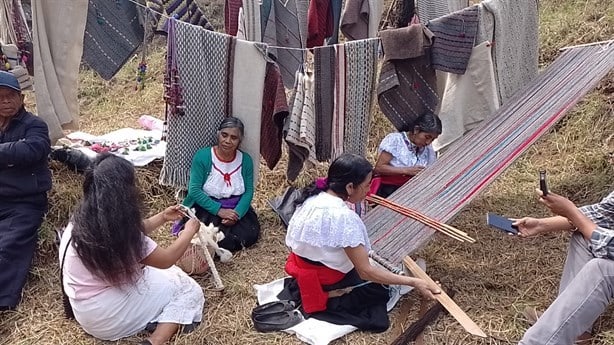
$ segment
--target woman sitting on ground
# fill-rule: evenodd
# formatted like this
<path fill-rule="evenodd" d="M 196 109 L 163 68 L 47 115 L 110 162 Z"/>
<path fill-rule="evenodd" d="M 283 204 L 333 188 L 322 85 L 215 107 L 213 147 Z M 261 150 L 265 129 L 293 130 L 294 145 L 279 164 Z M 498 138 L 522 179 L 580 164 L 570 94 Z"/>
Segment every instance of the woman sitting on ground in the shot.
<path fill-rule="evenodd" d="M 324 185 L 312 186 L 305 189 L 298 201 L 302 205 L 296 210 L 289 223 L 286 238 L 286 244 L 291 250 L 285 268 L 292 277 L 278 298 L 285 300 L 301 301 L 304 312 L 311 317 L 336 324 L 351 325 L 363 330 L 378 332 L 384 331 L 390 326 L 386 306 L 389 299 L 388 287 L 382 284 L 404 285 L 416 287 L 422 294 L 430 298 L 439 291 L 438 287 L 429 285 L 424 280 L 395 274 L 384 269 L 373 266 L 369 260 L 368 253 L 371 248 L 365 225 L 357 214 L 348 208 L 345 201 L 355 203 L 364 199 L 369 190 L 372 174 L 372 165 L 364 158 L 358 155 L 344 154 L 332 162 Z M 341 289 L 354 287 L 349 293 Z"/>
<path fill-rule="evenodd" d="M 216 146 L 203 148 L 197 151 L 193 159 L 190 174 L 190 178 L 187 195 L 183 202 L 186 207 L 195 208 L 197 217 L 205 224 L 212 223 L 220 228 L 226 237 L 217 245 L 231 251 L 237 251 L 252 246 L 258 239 L 260 232 L 260 226 L 258 218 L 251 204 L 254 192 L 253 173 L 253 163 L 251 157 L 238 149 L 244 136 L 244 125 L 238 118 L 228 117 L 223 120 L 217 129 L 218 142 Z"/>
<path fill-rule="evenodd" d="M 431 113 L 425 113 L 416 119 L 414 123 L 410 128 L 404 129 L 398 132 L 388 134 L 381 142 L 378 150 L 379 154 L 374 170 L 375 177 L 373 189 L 372 191 L 383 197 L 387 197 L 412 177 L 418 174 L 428 166 L 434 163 L 436 159 L 436 154 L 431 144 L 442 132 L 442 124 L 440 119 L 435 115 Z"/>
<path fill-rule="evenodd" d="M 143 206 L 136 183 L 134 166 L 125 159 L 109 154 L 100 154 L 86 173 L 83 185 L 83 199 L 62 237 L 59 254 L 63 276 L 63 288 L 69 299 L 75 318 L 87 333 L 100 339 L 113 341 L 155 327 L 150 337 L 140 344 L 165 344 L 182 325 L 185 331 L 193 328 L 201 322 L 204 300 L 202 288 L 191 278 L 173 264 L 182 256 L 200 225 L 197 220 L 189 221 L 174 243 L 167 248 L 160 248 L 148 235 L 167 222 L 180 219 L 179 206 L 173 206 L 147 219 L 142 218 L 141 210 Z"/>

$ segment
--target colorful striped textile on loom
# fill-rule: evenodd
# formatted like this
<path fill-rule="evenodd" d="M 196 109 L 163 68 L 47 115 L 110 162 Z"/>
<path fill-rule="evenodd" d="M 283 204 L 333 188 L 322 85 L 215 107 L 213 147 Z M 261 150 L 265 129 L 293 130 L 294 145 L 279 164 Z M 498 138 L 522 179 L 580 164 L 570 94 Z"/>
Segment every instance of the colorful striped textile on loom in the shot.
<path fill-rule="evenodd" d="M 532 144 L 559 120 L 614 67 L 614 44 L 573 48 L 567 50 L 525 88 L 517 93 L 494 114 L 480 126 L 452 145 L 440 159 L 421 174 L 412 179 L 388 198 L 393 201 L 443 222 L 451 220 L 465 206 L 483 190 Z M 390 263 L 398 263 L 406 256 L 426 245 L 435 231 L 418 222 L 409 219 L 383 207 L 379 207 L 368 213 L 365 219 L 374 252 Z"/>

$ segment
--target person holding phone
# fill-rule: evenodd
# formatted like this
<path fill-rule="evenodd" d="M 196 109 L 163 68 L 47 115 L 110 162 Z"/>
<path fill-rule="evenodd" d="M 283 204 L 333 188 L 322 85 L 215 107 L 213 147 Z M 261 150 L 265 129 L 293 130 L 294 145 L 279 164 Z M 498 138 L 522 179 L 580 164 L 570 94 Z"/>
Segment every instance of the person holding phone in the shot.
<path fill-rule="evenodd" d="M 425 113 L 417 118 L 411 127 L 402 129 L 398 132 L 388 134 L 381 142 L 378 150 L 379 154 L 374 170 L 374 177 L 371 192 L 383 197 L 387 197 L 412 177 L 419 173 L 436 160 L 436 154 L 431 144 L 442 132 L 442 122 L 434 113 Z"/>
<path fill-rule="evenodd" d="M 519 236 L 526 238 L 559 231 L 573 231 L 560 283 L 558 297 L 526 332 L 519 345 L 545 345 L 572 344 L 576 341 L 590 341 L 592 325 L 614 298 L 614 191 L 598 203 L 578 208 L 573 202 L 564 197 L 551 192 L 546 195 L 538 189 L 540 201 L 554 213 L 555 217 L 539 218 L 526 217 L 514 220 L 514 225 L 519 229 Z"/>

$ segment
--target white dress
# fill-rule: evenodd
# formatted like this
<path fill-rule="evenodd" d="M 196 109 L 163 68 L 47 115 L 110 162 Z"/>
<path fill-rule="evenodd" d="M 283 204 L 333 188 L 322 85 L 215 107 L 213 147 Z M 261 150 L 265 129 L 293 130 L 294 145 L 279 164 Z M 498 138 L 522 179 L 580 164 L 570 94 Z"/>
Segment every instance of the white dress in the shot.
<path fill-rule="evenodd" d="M 330 268 L 345 273 L 355 268 L 343 249 L 348 247 L 352 248 L 361 245 L 365 246 L 366 251 L 370 251 L 370 244 L 366 228 L 359 215 L 349 209 L 345 202 L 341 199 L 325 192 L 322 192 L 315 196 L 308 198 L 294 214 L 289 223 L 286 238 L 286 243 L 296 255 L 314 261 L 320 262 Z"/>
<path fill-rule="evenodd" d="M 65 260 L 63 286 L 69 298 L 76 319 L 87 333 L 97 338 L 105 340 L 115 340 L 134 335 L 144 329 L 149 322 L 185 324 L 186 325 L 201 321 L 205 301 L 203 291 L 199 284 L 176 266 L 166 269 L 158 269 L 146 265 L 142 270 L 142 275 L 135 284 L 118 287 L 109 286 L 92 275 L 85 269 L 71 242 Z M 61 262 L 72 232 L 72 225 L 69 223 L 62 237 L 59 254 Z M 143 235 L 147 248 L 152 242 L 155 250 L 155 242 Z M 101 285 L 95 286 L 97 280 Z"/>

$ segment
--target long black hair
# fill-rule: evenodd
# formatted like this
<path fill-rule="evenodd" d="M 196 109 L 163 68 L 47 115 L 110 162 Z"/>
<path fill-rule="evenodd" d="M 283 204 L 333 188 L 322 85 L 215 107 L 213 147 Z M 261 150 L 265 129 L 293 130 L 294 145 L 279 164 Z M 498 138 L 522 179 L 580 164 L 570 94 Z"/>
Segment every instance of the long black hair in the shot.
<path fill-rule="evenodd" d="M 416 129 L 420 132 L 424 132 L 439 135 L 442 133 L 442 122 L 438 116 L 430 112 L 426 112 L 418 117 L 411 125 L 405 126 L 399 130 L 402 132 L 414 132 Z"/>
<path fill-rule="evenodd" d="M 142 216 L 142 202 L 136 182 L 135 170 L 132 164 L 124 159 L 107 153 L 98 155 L 90 168 L 86 171 L 83 186 L 83 198 L 74 215 L 72 236 L 74 248 L 86 268 L 96 276 L 110 284 L 116 286 L 125 283 L 134 283 L 139 277 L 140 267 L 139 262 L 142 258 L 144 250 L 143 241 L 144 228 Z"/>
<path fill-rule="evenodd" d="M 346 186 L 351 182 L 355 187 L 363 182 L 372 171 L 373 167 L 369 161 L 360 155 L 346 153 L 341 155 L 332 162 L 329 168 L 326 180 L 319 183 L 314 183 L 303 189 L 301 196 L 297 199 L 296 204 L 302 204 L 308 198 L 321 192 L 330 190 L 340 197 L 345 200 L 348 196 Z"/>

